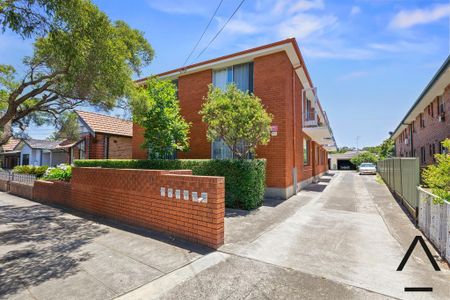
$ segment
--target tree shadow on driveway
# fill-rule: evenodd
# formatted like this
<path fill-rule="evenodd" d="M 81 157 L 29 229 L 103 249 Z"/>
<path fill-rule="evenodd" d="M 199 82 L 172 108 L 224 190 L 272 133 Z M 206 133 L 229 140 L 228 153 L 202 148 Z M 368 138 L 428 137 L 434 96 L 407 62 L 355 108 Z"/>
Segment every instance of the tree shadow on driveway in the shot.
<path fill-rule="evenodd" d="M 41 205 L 36 205 L 21 207 L 10 205 L 0 206 L 0 245 L 14 249 L 8 252 L 0 251 L 0 298 L 14 294 L 20 290 L 31 286 L 35 286 L 50 279 L 63 278 L 73 275 L 80 270 L 77 266 L 83 261 L 87 260 L 92 256 L 86 251 L 82 251 L 81 247 L 100 235 L 108 233 L 108 229 L 87 220 L 67 215 L 57 209 Z"/>

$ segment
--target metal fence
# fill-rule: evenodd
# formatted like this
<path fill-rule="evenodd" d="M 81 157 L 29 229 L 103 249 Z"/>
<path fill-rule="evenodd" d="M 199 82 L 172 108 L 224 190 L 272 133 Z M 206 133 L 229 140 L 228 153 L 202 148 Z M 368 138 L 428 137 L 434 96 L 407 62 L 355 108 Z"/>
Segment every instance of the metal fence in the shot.
<path fill-rule="evenodd" d="M 23 183 L 32 185 L 36 179 L 36 177 L 35 175 L 27 174 L 20 174 L 12 172 L 11 173 L 10 181 Z"/>
<path fill-rule="evenodd" d="M 378 172 L 390 189 L 399 197 L 415 219 L 417 219 L 418 199 L 418 194 L 417 187 L 420 183 L 420 167 L 418 158 L 390 158 L 377 163 Z"/>
<path fill-rule="evenodd" d="M 450 203 L 445 200 L 443 204 L 436 204 L 432 201 L 438 197 L 420 187 L 418 187 L 419 199 L 419 206 L 418 223 L 419 227 L 438 250 L 441 256 L 447 260 L 450 264 Z"/>
<path fill-rule="evenodd" d="M 7 181 L 10 181 L 11 179 L 11 173 L 13 173 L 7 170 L 0 170 L 0 179 Z"/>

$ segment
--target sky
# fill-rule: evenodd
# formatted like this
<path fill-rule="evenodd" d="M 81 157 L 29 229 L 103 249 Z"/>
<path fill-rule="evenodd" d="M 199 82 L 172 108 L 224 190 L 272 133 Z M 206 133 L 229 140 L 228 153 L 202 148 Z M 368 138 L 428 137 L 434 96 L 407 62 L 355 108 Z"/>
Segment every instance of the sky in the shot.
<path fill-rule="evenodd" d="M 396 127 L 443 62 L 450 53 L 450 1 L 373 0 L 246 0 L 232 19 L 214 42 L 198 57 L 201 52 L 237 7 L 241 0 L 224 0 L 198 48 L 188 63 L 197 62 L 295 36 L 298 42 L 322 105 L 329 118 L 338 146 L 356 146 L 358 136 L 360 147 L 380 144 Z M 152 64 L 143 70 L 142 77 L 182 66 L 221 0 L 94 0 L 93 2 L 113 20 L 124 20 L 134 28 L 141 30 L 154 48 L 156 54 Z M 0 63 L 14 64 L 20 72 L 20 64 L 23 57 L 32 53 L 32 41 L 22 39 L 7 32 L 0 36 Z M 32 127 L 26 132 L 34 138 L 45 138 L 54 131 L 49 127 Z M 119 115 L 115 110 L 111 115 Z"/>

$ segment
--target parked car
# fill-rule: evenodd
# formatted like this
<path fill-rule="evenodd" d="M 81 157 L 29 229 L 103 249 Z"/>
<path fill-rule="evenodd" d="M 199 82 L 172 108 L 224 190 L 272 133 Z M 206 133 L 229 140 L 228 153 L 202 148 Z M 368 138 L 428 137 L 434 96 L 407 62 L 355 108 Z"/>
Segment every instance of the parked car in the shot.
<path fill-rule="evenodd" d="M 371 163 L 362 163 L 359 167 L 359 174 L 361 175 L 366 174 L 370 174 L 375 175 L 377 171 L 375 164 Z"/>

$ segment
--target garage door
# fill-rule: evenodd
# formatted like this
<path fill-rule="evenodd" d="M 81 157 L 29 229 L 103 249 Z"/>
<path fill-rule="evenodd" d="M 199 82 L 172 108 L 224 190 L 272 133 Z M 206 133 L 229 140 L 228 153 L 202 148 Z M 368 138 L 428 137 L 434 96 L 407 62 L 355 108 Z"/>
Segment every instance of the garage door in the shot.
<path fill-rule="evenodd" d="M 339 159 L 341 160 L 337 160 L 337 166 L 338 170 L 355 170 L 357 169 L 355 165 L 348 160 L 344 159 Z"/>

